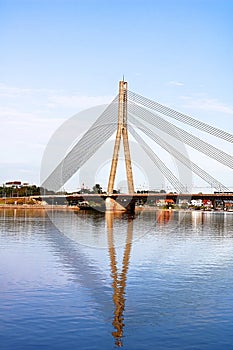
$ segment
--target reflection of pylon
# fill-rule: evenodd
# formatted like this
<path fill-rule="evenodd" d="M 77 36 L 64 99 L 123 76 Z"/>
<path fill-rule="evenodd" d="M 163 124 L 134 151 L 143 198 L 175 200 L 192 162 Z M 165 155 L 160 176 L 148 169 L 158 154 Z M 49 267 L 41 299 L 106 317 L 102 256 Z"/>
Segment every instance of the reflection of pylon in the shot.
<path fill-rule="evenodd" d="M 122 269 L 120 274 L 118 271 L 117 266 L 116 253 L 114 243 L 113 227 L 114 213 L 106 213 L 106 219 L 108 234 L 108 241 L 110 261 L 111 270 L 111 274 L 113 281 L 112 285 L 113 289 L 113 301 L 115 305 L 114 318 L 112 323 L 115 329 L 112 334 L 115 339 L 115 346 L 119 347 L 123 346 L 122 337 L 123 339 L 124 318 L 123 314 L 125 307 L 125 292 L 127 276 L 128 269 L 133 235 L 133 223 L 130 219 L 128 222 L 127 234 L 122 264 Z"/>
<path fill-rule="evenodd" d="M 118 114 L 118 126 L 116 136 L 114 149 L 109 179 L 108 188 L 108 194 L 112 194 L 113 192 L 115 179 L 120 147 L 121 137 L 123 138 L 124 152 L 126 171 L 129 195 L 134 193 L 134 187 L 132 169 L 130 153 L 128 138 L 127 121 L 127 82 L 123 81 L 119 81 L 119 91 Z"/>

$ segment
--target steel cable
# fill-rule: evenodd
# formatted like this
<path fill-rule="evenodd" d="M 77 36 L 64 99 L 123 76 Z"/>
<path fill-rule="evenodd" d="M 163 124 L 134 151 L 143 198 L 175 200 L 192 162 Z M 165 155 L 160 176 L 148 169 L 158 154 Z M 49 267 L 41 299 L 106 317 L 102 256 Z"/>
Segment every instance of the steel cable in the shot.
<path fill-rule="evenodd" d="M 185 187 L 171 171 L 164 163 L 152 150 L 144 141 L 141 137 L 131 125 L 128 125 L 129 130 L 131 134 L 140 145 L 148 156 L 162 173 L 174 188 L 178 193 L 181 193 L 185 191 Z"/>
<path fill-rule="evenodd" d="M 154 110 L 165 115 L 180 121 L 215 136 L 231 143 L 233 143 L 233 135 L 227 132 L 207 124 L 185 114 L 174 110 L 171 108 L 165 106 L 154 101 L 144 97 L 131 91 L 128 91 L 128 99 L 130 100 L 131 98 L 132 102 L 136 101 L 146 107 Z"/>
<path fill-rule="evenodd" d="M 176 138 L 190 146 L 195 149 L 207 155 L 207 156 L 216 160 L 222 164 L 233 169 L 233 157 L 213 146 L 203 141 L 197 137 L 180 128 L 173 125 L 158 115 L 147 110 L 137 105 L 133 106 L 130 103 L 129 107 L 129 111 L 133 113 L 138 117 L 153 125 L 168 134 Z"/>
<path fill-rule="evenodd" d="M 56 191 L 60 189 L 74 174 L 81 166 L 85 164 L 90 157 L 112 136 L 116 129 L 116 124 L 118 109 L 117 103 L 118 95 L 87 131 L 52 172 L 43 183 L 41 186 L 46 189 Z"/>
<path fill-rule="evenodd" d="M 131 122 L 143 132 L 151 139 L 161 146 L 164 149 L 170 154 L 172 155 L 181 162 L 188 168 L 208 183 L 217 190 L 229 192 L 230 190 L 224 185 L 208 173 L 178 151 L 171 145 L 169 144 L 161 138 L 154 132 L 143 124 L 141 123 L 135 118 L 131 115 L 130 116 Z"/>

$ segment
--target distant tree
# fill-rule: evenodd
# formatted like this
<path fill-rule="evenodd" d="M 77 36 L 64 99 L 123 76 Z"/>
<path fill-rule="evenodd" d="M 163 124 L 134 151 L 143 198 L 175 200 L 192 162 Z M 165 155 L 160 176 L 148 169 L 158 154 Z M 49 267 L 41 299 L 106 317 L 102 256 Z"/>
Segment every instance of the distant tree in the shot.
<path fill-rule="evenodd" d="M 102 193 L 102 186 L 101 188 L 100 184 L 95 184 L 93 187 L 93 192 L 97 194 L 97 193 L 100 194 Z"/>

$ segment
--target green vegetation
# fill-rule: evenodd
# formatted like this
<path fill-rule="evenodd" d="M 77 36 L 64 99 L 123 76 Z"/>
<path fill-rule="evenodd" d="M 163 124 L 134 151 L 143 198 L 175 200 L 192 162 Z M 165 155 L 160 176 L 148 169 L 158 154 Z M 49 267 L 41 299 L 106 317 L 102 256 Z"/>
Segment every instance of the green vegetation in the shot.
<path fill-rule="evenodd" d="M 102 191 L 102 186 L 101 188 L 100 184 L 95 184 L 93 187 L 93 193 L 98 194 L 104 193 Z"/>
<path fill-rule="evenodd" d="M 8 197 L 10 198 L 0 198 L 0 205 L 15 205 L 13 204 L 22 205 L 34 205 L 39 203 L 33 199 L 28 197 L 14 198 Z"/>
<path fill-rule="evenodd" d="M 42 194 L 54 194 L 54 192 L 53 191 L 49 191 L 40 187 L 35 185 L 32 185 L 30 186 L 12 187 L 0 186 L 0 197 L 21 197 L 38 196 Z"/>

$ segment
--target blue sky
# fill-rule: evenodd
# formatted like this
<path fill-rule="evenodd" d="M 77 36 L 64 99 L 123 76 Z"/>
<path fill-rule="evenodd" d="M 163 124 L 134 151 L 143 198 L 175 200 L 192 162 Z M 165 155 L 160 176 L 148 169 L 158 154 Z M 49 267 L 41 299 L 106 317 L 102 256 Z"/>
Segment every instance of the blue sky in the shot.
<path fill-rule="evenodd" d="M 175 1 L 123 0 L 114 1 L 96 0 L 0 0 L 0 109 L 1 131 L 1 164 L 0 183 L 10 180 L 19 180 L 39 183 L 40 164 L 44 150 L 51 136 L 61 124 L 71 116 L 85 108 L 108 102 L 117 94 L 118 82 L 124 73 L 130 89 L 155 100 L 233 133 L 233 102 L 232 98 L 233 84 L 233 72 L 232 68 L 233 56 L 233 2 L 229 0 L 179 0 Z M 221 180 L 232 186 L 228 172 L 225 179 L 221 173 Z M 233 153 L 228 144 L 226 150 Z"/>

